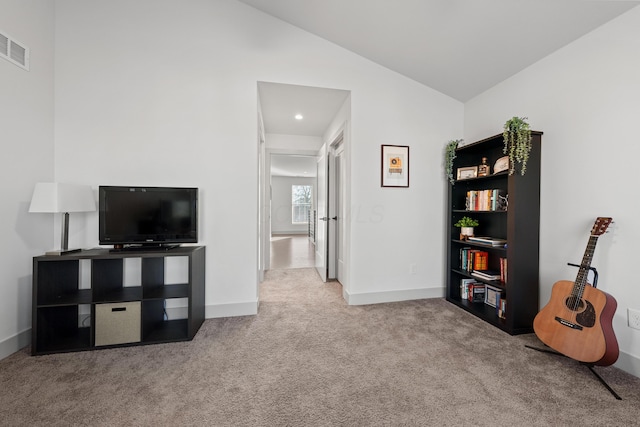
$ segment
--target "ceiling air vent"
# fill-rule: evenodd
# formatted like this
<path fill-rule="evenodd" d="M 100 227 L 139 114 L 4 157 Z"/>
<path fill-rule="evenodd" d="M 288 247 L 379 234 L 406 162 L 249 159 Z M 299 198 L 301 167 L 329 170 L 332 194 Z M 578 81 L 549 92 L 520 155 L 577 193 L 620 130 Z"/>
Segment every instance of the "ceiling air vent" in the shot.
<path fill-rule="evenodd" d="M 9 41 L 8 37 L 7 37 L 0 33 L 0 54 L 6 56 L 4 57 L 8 56 L 9 50 L 8 52 Z"/>
<path fill-rule="evenodd" d="M 29 48 L 24 45 L 0 30 L 0 57 L 5 59 L 26 70 L 29 70 Z"/>

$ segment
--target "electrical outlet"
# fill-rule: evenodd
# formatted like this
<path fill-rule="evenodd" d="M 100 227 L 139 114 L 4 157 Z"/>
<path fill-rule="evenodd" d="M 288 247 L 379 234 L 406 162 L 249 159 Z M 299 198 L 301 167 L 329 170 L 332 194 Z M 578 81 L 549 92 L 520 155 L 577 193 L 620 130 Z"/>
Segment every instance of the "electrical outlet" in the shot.
<path fill-rule="evenodd" d="M 416 264 L 410 264 L 410 273 L 411 275 L 415 275 L 417 270 L 417 268 Z"/>
<path fill-rule="evenodd" d="M 640 310 L 636 310 L 629 308 L 628 309 L 628 323 L 629 327 L 640 330 Z"/>

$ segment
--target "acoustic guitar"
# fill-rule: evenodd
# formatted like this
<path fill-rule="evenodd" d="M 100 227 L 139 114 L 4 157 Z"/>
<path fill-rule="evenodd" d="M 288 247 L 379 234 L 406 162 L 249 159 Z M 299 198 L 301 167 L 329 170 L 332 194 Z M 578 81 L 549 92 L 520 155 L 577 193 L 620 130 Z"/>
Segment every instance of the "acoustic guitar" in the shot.
<path fill-rule="evenodd" d="M 550 301 L 536 316 L 533 323 L 534 331 L 541 341 L 554 350 L 577 361 L 600 366 L 609 366 L 617 360 L 619 353 L 618 344 L 612 326 L 612 321 L 617 305 L 616 300 L 610 295 L 594 287 L 587 283 L 588 274 L 598 237 L 604 233 L 612 221 L 612 218 L 598 217 L 591 231 L 589 240 L 575 282 L 564 280 L 556 282 L 553 286 Z"/>

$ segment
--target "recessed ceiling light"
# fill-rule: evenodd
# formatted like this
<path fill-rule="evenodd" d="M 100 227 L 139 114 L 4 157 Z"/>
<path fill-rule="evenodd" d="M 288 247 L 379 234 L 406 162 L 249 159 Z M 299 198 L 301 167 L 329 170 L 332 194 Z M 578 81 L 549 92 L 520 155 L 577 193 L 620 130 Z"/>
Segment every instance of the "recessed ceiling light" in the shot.
<path fill-rule="evenodd" d="M 295 117 L 296 120 L 302 120 L 303 118 L 304 117 L 300 114 L 296 114 Z"/>

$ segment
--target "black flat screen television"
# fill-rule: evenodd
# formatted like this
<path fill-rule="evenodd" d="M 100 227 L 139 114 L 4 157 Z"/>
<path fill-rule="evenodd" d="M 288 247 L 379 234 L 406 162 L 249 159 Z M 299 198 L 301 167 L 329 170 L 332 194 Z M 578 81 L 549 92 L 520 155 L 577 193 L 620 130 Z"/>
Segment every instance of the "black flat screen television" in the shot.
<path fill-rule="evenodd" d="M 99 244 L 104 245 L 112 245 L 116 248 L 124 248 L 126 244 L 144 248 L 157 247 L 162 247 L 184 243 L 197 243 L 198 239 L 197 222 L 197 208 L 198 188 L 156 187 L 99 186 L 98 194 L 99 202 Z"/>

